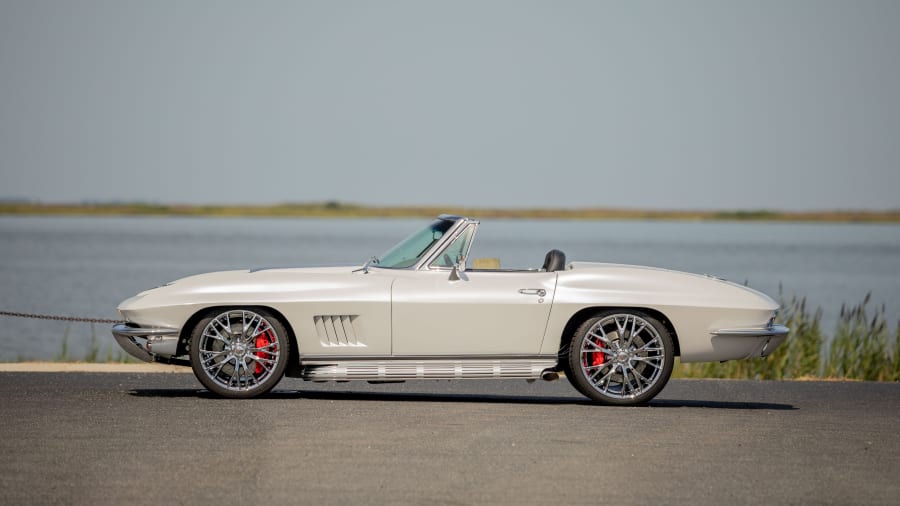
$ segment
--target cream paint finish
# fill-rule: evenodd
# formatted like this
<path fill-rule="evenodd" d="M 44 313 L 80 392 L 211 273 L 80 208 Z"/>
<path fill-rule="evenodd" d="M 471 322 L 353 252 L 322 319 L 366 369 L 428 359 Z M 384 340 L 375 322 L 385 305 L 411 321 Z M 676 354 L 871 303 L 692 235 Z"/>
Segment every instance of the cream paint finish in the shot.
<path fill-rule="evenodd" d="M 747 358 L 761 343 L 760 339 L 751 337 L 713 337 L 711 333 L 724 328 L 764 328 L 779 305 L 769 297 L 748 287 L 706 276 L 656 268 L 613 264 L 573 262 L 566 271 L 560 272 L 555 301 L 541 353 L 549 353 L 559 349 L 560 340 L 572 337 L 562 335 L 562 331 L 573 315 L 584 308 L 624 308 L 647 309 L 658 312 L 672 323 L 680 346 L 681 362 L 714 361 Z"/>
<path fill-rule="evenodd" d="M 125 319 L 149 327 L 168 327 L 180 329 L 193 314 L 215 307 L 269 307 L 282 314 L 295 332 L 300 354 L 329 355 L 389 355 L 391 348 L 391 327 L 390 287 L 394 277 L 372 271 L 368 274 L 353 271 L 358 267 L 338 267 L 325 269 L 309 268 L 271 269 L 256 271 L 227 271 L 193 276 L 143 293 L 122 303 L 118 308 Z M 362 346 L 331 345 L 321 339 L 316 329 L 315 315 L 353 315 L 355 333 Z"/>
<path fill-rule="evenodd" d="M 367 274 L 350 267 L 319 269 L 302 268 L 220 272 L 194 276 L 145 292 L 120 304 L 122 317 L 145 327 L 181 328 L 194 314 L 216 307 L 269 307 L 282 314 L 295 332 L 301 356 L 480 355 L 555 355 L 562 341 L 571 338 L 563 332 L 572 316 L 586 308 L 641 308 L 657 311 L 672 323 L 679 342 L 682 362 L 730 360 L 748 357 L 765 341 L 758 338 L 712 336 L 713 331 L 730 328 L 763 328 L 778 305 L 772 299 L 749 288 L 700 275 L 644 267 L 576 262 L 561 272 L 467 271 L 459 281 L 450 281 L 450 271 L 371 269 Z M 314 318 L 321 315 L 353 316 L 353 330 L 361 346 L 348 346 L 322 339 Z M 542 303 L 538 295 L 518 293 L 520 289 L 547 290 Z"/>
<path fill-rule="evenodd" d="M 778 306 L 771 298 L 747 287 L 701 275 L 637 266 L 574 262 L 565 270 L 551 273 L 536 271 L 466 271 L 459 280 L 450 280 L 450 270 L 369 268 L 368 274 L 356 267 L 266 269 L 257 271 L 226 271 L 193 276 L 140 294 L 123 302 L 118 308 L 125 319 L 142 327 L 182 329 L 193 316 L 221 307 L 265 307 L 282 314 L 295 333 L 301 357 L 469 356 L 502 355 L 555 356 L 561 345 L 571 339 L 569 323 L 581 310 L 580 318 L 604 309 L 623 308 L 646 310 L 672 323 L 683 362 L 729 360 L 757 356 L 770 339 L 756 335 L 714 335 L 722 329 L 764 329 Z M 339 324 L 351 325 L 355 342 L 348 343 L 339 338 L 328 338 L 323 321 L 333 326 L 327 328 L 333 335 Z M 545 296 L 519 293 L 523 290 L 546 290 Z M 776 346 L 784 336 L 771 342 Z"/>
<path fill-rule="evenodd" d="M 392 292 L 393 354 L 397 356 L 422 355 L 536 355 L 540 351 L 555 290 L 557 274 L 553 272 L 494 272 L 472 271 L 461 273 L 459 280 L 450 281 L 450 270 L 433 271 L 396 271 Z M 519 289 L 547 292 L 542 296 L 534 293 L 520 294 Z"/>

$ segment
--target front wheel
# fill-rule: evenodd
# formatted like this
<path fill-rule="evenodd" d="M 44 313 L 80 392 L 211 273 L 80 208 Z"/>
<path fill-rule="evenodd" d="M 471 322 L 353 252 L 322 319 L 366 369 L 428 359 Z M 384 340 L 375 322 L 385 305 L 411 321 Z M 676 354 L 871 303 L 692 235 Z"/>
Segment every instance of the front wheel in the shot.
<path fill-rule="evenodd" d="M 658 320 L 640 311 L 626 310 L 613 310 L 602 312 L 583 322 L 573 335 L 569 347 L 567 376 L 575 388 L 588 397 L 602 404 L 619 405 L 633 405 L 645 403 L 657 395 L 665 385 L 670 377 L 674 361 L 674 345 L 669 332 Z"/>
<path fill-rule="evenodd" d="M 207 389 L 221 396 L 231 398 L 246 398 L 258 396 L 272 389 L 282 378 L 288 361 L 290 344 L 286 329 L 276 317 L 262 310 L 234 309 L 212 312 L 198 323 L 192 333 L 190 350 L 191 366 L 196 377 Z"/>

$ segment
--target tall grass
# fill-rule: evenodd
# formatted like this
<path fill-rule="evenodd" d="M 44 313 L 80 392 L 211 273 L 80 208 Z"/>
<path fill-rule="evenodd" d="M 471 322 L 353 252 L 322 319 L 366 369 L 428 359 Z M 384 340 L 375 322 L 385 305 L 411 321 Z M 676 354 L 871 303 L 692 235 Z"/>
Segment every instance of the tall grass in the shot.
<path fill-rule="evenodd" d="M 842 307 L 834 339 L 828 351 L 828 359 L 823 373 L 827 376 L 883 381 L 900 381 L 900 371 L 895 368 L 898 352 L 897 341 L 900 337 L 900 329 L 897 330 L 892 343 L 884 316 L 885 308 L 874 311 L 870 319 L 867 308 L 870 298 L 868 294 L 863 304 L 850 308 Z"/>
<path fill-rule="evenodd" d="M 887 324 L 885 307 L 872 309 L 870 293 L 859 305 L 842 307 L 833 336 L 830 340 L 821 330 L 822 308 L 809 311 L 805 298 L 793 297 L 782 304 L 781 321 L 791 329 L 786 341 L 768 357 L 719 363 L 701 363 L 681 364 L 675 369 L 674 377 L 709 377 L 743 379 L 835 378 L 874 381 L 900 381 L 900 323 L 892 335 Z"/>

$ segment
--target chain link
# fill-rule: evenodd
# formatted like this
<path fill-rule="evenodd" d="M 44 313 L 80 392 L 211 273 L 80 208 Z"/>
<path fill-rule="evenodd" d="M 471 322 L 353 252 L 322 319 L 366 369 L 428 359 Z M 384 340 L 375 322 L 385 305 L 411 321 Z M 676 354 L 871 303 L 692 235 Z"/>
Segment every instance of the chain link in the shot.
<path fill-rule="evenodd" d="M 64 316 L 40 314 L 23 313 L 6 311 L 0 311 L 0 316 L 6 316 L 24 318 L 26 318 L 75 322 L 96 323 L 122 323 L 125 321 L 121 320 L 95 318 Z"/>

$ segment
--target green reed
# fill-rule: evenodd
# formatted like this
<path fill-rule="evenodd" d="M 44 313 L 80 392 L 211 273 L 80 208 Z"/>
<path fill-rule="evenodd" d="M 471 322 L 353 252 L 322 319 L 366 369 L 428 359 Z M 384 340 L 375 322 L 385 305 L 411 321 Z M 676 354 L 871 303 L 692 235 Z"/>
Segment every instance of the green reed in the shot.
<path fill-rule="evenodd" d="M 708 377 L 740 379 L 765 379 L 832 378 L 874 381 L 900 381 L 900 324 L 896 327 L 892 336 L 887 323 L 885 306 L 871 308 L 871 294 L 868 294 L 859 305 L 842 307 L 832 339 L 827 339 L 821 328 L 822 308 L 808 309 L 805 297 L 793 297 L 787 301 L 782 300 L 782 310 L 779 320 L 791 329 L 785 342 L 768 357 L 719 363 L 676 364 L 674 376 L 691 378 Z"/>
<path fill-rule="evenodd" d="M 53 360 L 57 362 L 77 362 L 100 363 L 136 363 L 140 361 L 122 350 L 114 343 L 109 343 L 104 347 L 98 339 L 96 327 L 92 322 L 90 326 L 89 346 L 85 355 L 80 357 L 71 355 L 69 344 L 71 333 L 71 325 L 67 323 L 64 330 L 63 337 L 60 344 L 60 350 L 58 354 L 54 356 Z M 31 359 L 20 355 L 18 359 L 19 362 L 28 361 Z M 105 347 L 106 352 L 102 353 Z"/>

